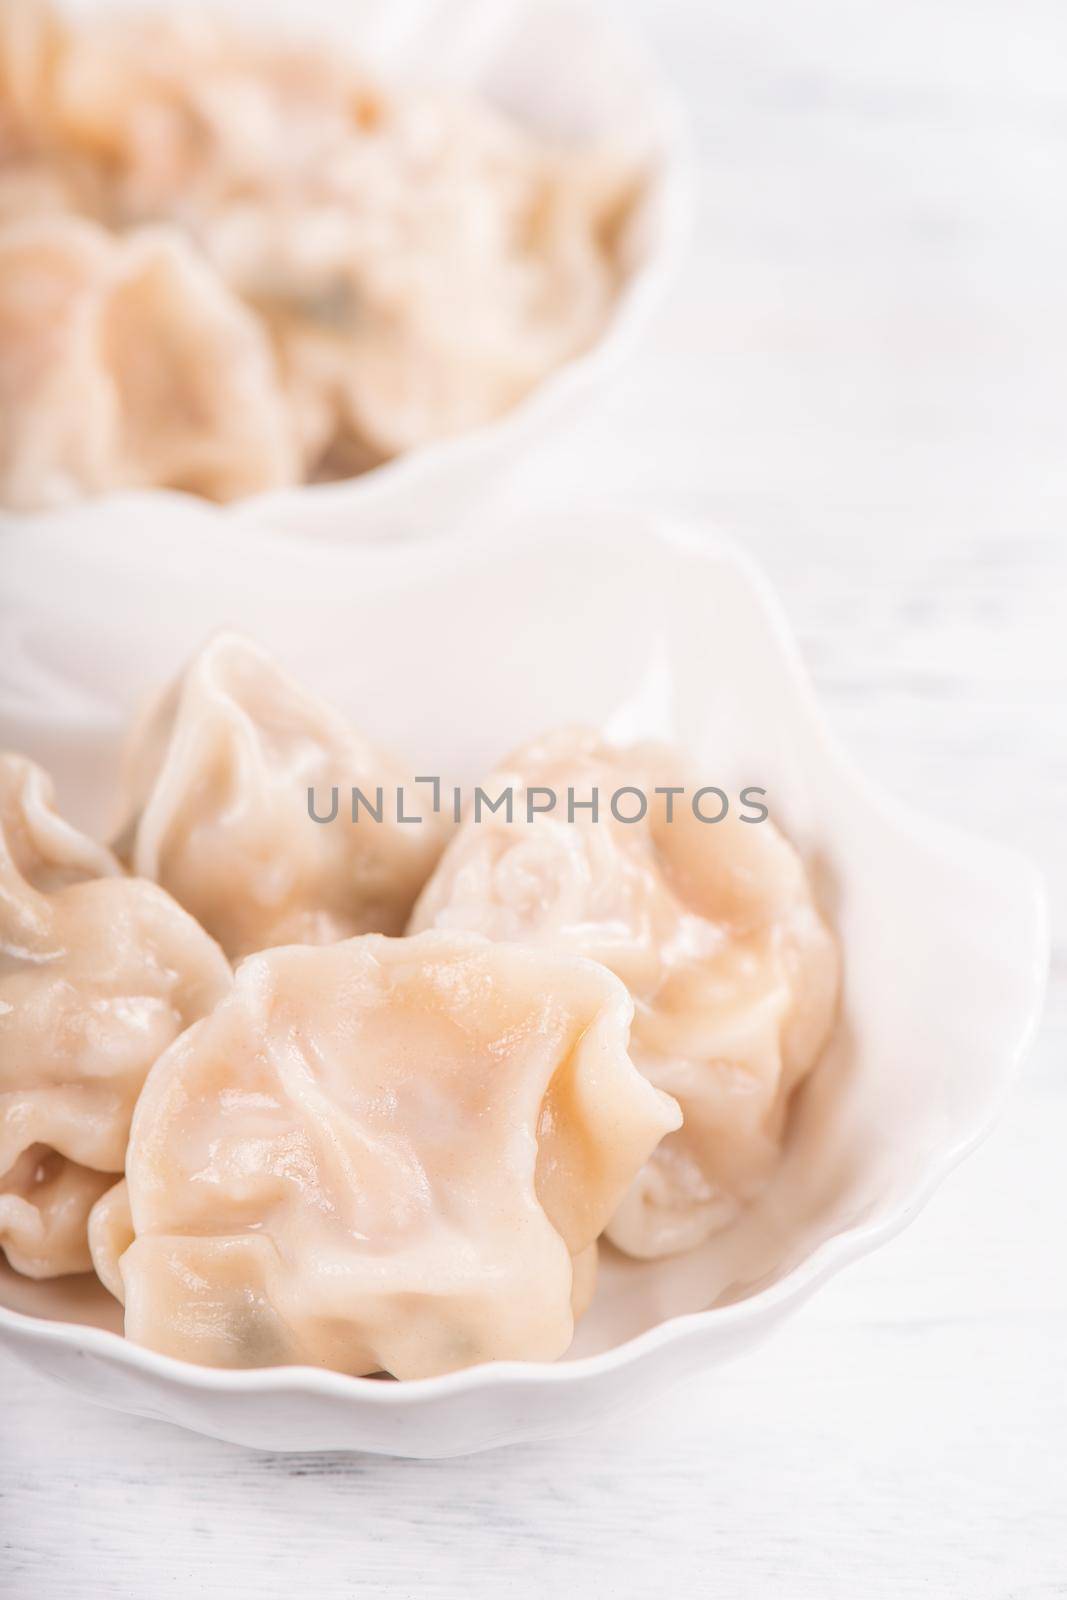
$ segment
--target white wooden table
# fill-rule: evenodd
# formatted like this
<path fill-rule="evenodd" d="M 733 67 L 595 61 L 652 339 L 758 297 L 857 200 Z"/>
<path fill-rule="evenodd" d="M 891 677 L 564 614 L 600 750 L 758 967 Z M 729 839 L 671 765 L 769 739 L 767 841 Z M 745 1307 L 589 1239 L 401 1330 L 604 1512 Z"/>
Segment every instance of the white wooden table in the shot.
<path fill-rule="evenodd" d="M 1067 16 L 1061 0 L 632 0 L 692 103 L 705 197 L 695 253 L 676 298 L 611 406 L 520 473 L 515 493 L 528 501 L 611 492 L 679 502 L 745 539 L 781 589 L 834 722 L 862 764 L 885 785 L 981 833 L 1024 842 L 1048 873 L 1058 945 L 1046 1025 L 1003 1125 L 900 1240 L 824 1289 L 777 1340 L 734 1368 L 673 1393 L 653 1411 L 574 1440 L 448 1463 L 255 1455 L 78 1403 L 6 1362 L 0 1368 L 0 1592 L 8 1600 L 225 1596 L 630 1597 L 1038 1600 L 1067 1595 L 1067 1059 L 1067 453 L 1065 449 Z"/>

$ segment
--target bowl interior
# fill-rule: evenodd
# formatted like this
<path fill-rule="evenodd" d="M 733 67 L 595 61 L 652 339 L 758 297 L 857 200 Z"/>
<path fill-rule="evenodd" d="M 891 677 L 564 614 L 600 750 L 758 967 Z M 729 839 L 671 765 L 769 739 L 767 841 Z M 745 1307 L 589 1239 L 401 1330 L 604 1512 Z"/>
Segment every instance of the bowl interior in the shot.
<path fill-rule="evenodd" d="M 738 1301 L 781 1281 L 836 1235 L 898 1214 L 988 1119 L 1032 1001 L 1040 935 L 1030 891 L 1013 858 L 958 838 L 880 800 L 850 771 L 821 726 L 803 673 L 763 582 L 733 550 L 632 513 L 539 520 L 457 544 L 338 549 L 263 539 L 196 504 L 138 497 L 13 530 L 0 544 L 0 741 L 39 760 L 57 775 L 62 806 L 74 819 L 104 835 L 116 824 L 116 768 L 123 727 L 215 627 L 236 626 L 266 644 L 291 670 L 423 773 L 438 772 L 448 784 L 474 782 L 517 741 L 564 722 L 595 722 L 621 738 L 656 734 L 685 744 L 706 784 L 763 786 L 772 813 L 804 853 L 843 946 L 846 990 L 833 1046 L 795 1103 L 782 1163 L 770 1188 L 737 1224 L 697 1252 L 658 1264 L 636 1264 L 605 1248 L 598 1294 L 571 1351 L 576 1357 L 609 1348 L 671 1316 Z M 7 1271 L 0 1278 L 0 1303 L 45 1317 L 119 1326 L 118 1307 L 89 1279 L 32 1284 Z"/>

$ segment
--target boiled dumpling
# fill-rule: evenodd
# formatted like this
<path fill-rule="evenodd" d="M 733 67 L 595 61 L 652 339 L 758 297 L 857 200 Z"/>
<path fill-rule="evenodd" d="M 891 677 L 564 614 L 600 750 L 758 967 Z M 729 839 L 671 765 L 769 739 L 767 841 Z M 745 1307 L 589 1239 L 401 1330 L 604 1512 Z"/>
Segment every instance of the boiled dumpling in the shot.
<path fill-rule="evenodd" d="M 495 939 L 527 941 L 580 953 L 605 963 L 628 984 L 636 1004 L 630 1054 L 651 1081 L 677 1098 L 685 1125 L 661 1144 L 618 1209 L 607 1231 L 612 1242 L 635 1256 L 658 1256 L 693 1247 L 733 1219 L 740 1205 L 760 1191 L 775 1164 L 791 1093 L 816 1062 L 832 1028 L 838 984 L 837 945 L 819 915 L 801 860 L 770 821 L 744 822 L 733 809 L 718 823 L 699 821 L 686 798 L 675 797 L 670 822 L 656 786 L 685 785 L 687 763 L 678 753 L 658 746 L 615 749 L 591 732 L 567 730 L 519 750 L 485 787 L 494 795 L 510 784 L 516 793 L 513 823 L 501 811 L 466 825 L 455 837 L 416 907 L 410 927 L 478 931 Z M 612 794 L 631 785 L 649 800 L 644 821 L 618 822 L 609 809 Z M 559 795 L 558 811 L 525 821 L 523 786 L 543 785 Z M 598 821 L 579 804 L 599 791 Z M 575 822 L 566 821 L 567 787 L 575 790 Z M 618 805 L 624 816 L 637 814 L 632 793 Z"/>
<path fill-rule="evenodd" d="M 265 192 L 205 217 L 198 230 L 202 246 L 230 285 L 267 315 L 294 404 L 317 394 L 333 426 L 323 437 L 327 470 L 337 450 L 360 448 L 370 463 L 470 430 L 508 411 L 555 368 L 584 351 L 601 333 L 621 277 L 609 236 L 635 197 L 633 165 L 598 153 L 552 152 L 484 107 L 468 108 L 441 97 L 384 101 L 375 138 L 352 141 L 328 156 L 304 191 Z"/>
<path fill-rule="evenodd" d="M 57 14 L 42 0 L 0 0 L 0 156 L 19 146 L 40 127 L 46 117 L 52 76 L 64 42 L 64 30 Z"/>
<path fill-rule="evenodd" d="M 280 486 L 297 476 L 296 445 L 268 341 L 256 320 L 172 229 L 144 229 L 117 240 L 96 223 L 58 212 L 38 214 L 0 226 L 0 498 L 23 510 L 59 504 L 88 493 L 156 484 L 193 491 L 221 500 Z"/>
<path fill-rule="evenodd" d="M 0 439 L 23 416 L 0 475 L 0 497 L 21 509 L 136 483 L 185 488 L 221 500 L 296 481 L 346 476 L 496 418 L 602 335 L 624 280 L 627 224 L 643 183 L 642 165 L 629 150 L 558 145 L 478 99 L 425 85 L 381 85 L 343 51 L 235 27 L 205 6 L 73 18 L 39 0 L 0 0 L 0 221 L 77 215 L 112 243 L 111 273 L 135 271 L 138 284 L 114 309 L 107 362 L 61 338 L 71 315 L 94 320 L 75 289 L 46 339 L 32 302 L 18 340 L 38 366 L 54 344 L 56 381 L 44 391 L 20 389 L 0 416 Z M 169 256 L 151 269 L 131 264 L 130 248 L 146 228 L 169 237 Z M 41 274 L 54 301 L 55 261 L 6 270 Z M 18 281 L 6 300 L 17 312 L 22 291 Z M 83 439 L 69 419 L 91 421 Z"/>
<path fill-rule="evenodd" d="M 104 1286 L 119 1301 L 123 1300 L 124 1292 L 118 1262 L 133 1241 L 134 1235 L 129 1203 L 128 1186 L 124 1178 L 117 1183 L 109 1178 L 107 1187 L 94 1204 L 88 1218 L 88 1245 L 93 1267 Z"/>
<path fill-rule="evenodd" d="M 440 824 L 419 792 L 405 791 L 403 815 L 416 821 L 397 821 L 397 793 L 406 779 L 388 756 L 357 735 L 343 718 L 300 688 L 258 647 L 236 635 L 222 634 L 198 655 L 133 741 L 128 758 L 128 783 L 133 797 L 132 866 L 137 873 L 162 883 L 235 958 L 276 944 L 329 942 L 364 932 L 400 933 L 443 844 Z M 360 806 L 356 822 L 350 819 L 353 786 L 373 805 L 381 788 L 380 822 Z M 332 791 L 337 790 L 337 814 L 333 821 L 313 821 L 308 792 L 313 789 L 316 816 L 329 816 Z"/>
<path fill-rule="evenodd" d="M 625 1050 L 631 1003 L 623 985 L 602 967 L 571 956 L 496 945 L 478 937 L 433 933 L 405 940 L 369 935 L 322 948 L 289 947 L 250 957 L 238 969 L 231 997 L 182 1036 L 156 1063 L 138 1103 L 128 1154 L 126 1185 L 103 1200 L 93 1230 L 99 1272 L 124 1293 L 127 1336 L 155 1350 L 212 1366 L 312 1364 L 355 1374 L 384 1370 L 404 1379 L 427 1376 L 494 1359 L 555 1359 L 570 1343 L 575 1312 L 589 1297 L 596 1239 L 624 1191 L 661 1136 L 679 1124 L 677 1106 L 638 1075 Z"/>
<path fill-rule="evenodd" d="M 337 52 L 239 34 L 203 11 L 108 21 L 68 30 L 51 87 L 59 146 L 91 152 L 112 174 L 114 208 L 124 219 L 179 218 L 224 282 L 264 319 L 274 338 L 307 470 L 335 476 L 477 425 L 509 408 L 555 367 L 587 348 L 603 329 L 622 278 L 615 235 L 634 201 L 639 179 L 633 160 L 598 150 L 559 149 L 479 102 L 421 87 L 400 92 L 372 83 L 361 66 Z"/>
<path fill-rule="evenodd" d="M 26 509 L 60 503 L 83 491 L 94 470 L 94 460 L 106 450 L 107 384 L 99 365 L 86 355 L 85 313 L 106 273 L 110 247 L 105 235 L 85 223 L 46 217 L 28 222 L 15 222 L 0 230 L 0 494 L 7 504 Z"/>
<path fill-rule="evenodd" d="M 114 1184 L 114 1175 L 83 1167 L 43 1144 L 27 1145 L 10 1168 L 0 1176 L 0 1248 L 16 1272 L 39 1279 L 89 1271 L 92 1265 L 86 1223 L 97 1203 Z"/>
<path fill-rule="evenodd" d="M 125 1293 L 119 1262 L 135 1238 L 130 1208 L 128 1185 L 124 1179 L 106 1190 L 91 1208 L 88 1227 L 89 1245 L 93 1266 L 102 1283 L 117 1300 L 124 1301 Z M 595 1290 L 598 1252 L 595 1242 L 573 1258 L 573 1275 L 571 1302 L 573 1318 L 576 1323 L 588 1308 Z"/>
<path fill-rule="evenodd" d="M 231 972 L 219 948 L 158 885 L 126 879 L 113 855 L 64 822 L 53 809 L 51 784 L 43 772 L 21 757 L 3 754 L 0 758 L 0 1244 L 17 1270 L 43 1277 L 90 1268 L 86 1223 L 90 1208 L 122 1171 L 133 1105 L 152 1062 L 187 1024 L 203 1016 L 229 988 Z"/>

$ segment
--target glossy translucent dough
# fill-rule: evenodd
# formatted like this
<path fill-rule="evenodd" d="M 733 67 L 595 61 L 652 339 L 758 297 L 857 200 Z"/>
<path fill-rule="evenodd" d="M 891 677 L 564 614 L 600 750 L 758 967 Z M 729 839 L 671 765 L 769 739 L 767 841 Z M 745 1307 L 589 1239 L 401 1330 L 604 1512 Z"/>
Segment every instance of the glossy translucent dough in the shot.
<path fill-rule="evenodd" d="M 492 797 L 509 784 L 517 791 L 514 823 L 501 812 L 467 824 L 454 838 L 415 909 L 409 929 L 458 929 L 577 952 L 605 963 L 628 984 L 635 1001 L 631 1057 L 651 1080 L 679 1100 L 684 1128 L 665 1140 L 633 1185 L 607 1230 L 609 1239 L 634 1256 L 658 1256 L 693 1247 L 733 1219 L 740 1205 L 760 1191 L 776 1163 L 790 1096 L 817 1060 L 833 1026 L 838 985 L 837 945 L 817 911 L 802 862 L 771 821 L 743 822 L 736 803 L 721 823 L 698 821 L 689 799 L 675 798 L 671 823 L 656 786 L 687 785 L 689 798 L 699 787 L 682 755 L 661 746 L 615 749 L 589 731 L 571 729 L 525 746 L 483 785 Z M 628 784 L 650 798 L 646 819 L 628 825 L 612 818 L 609 798 Z M 523 785 L 544 785 L 559 796 L 556 813 L 525 822 Z M 586 800 L 596 785 L 601 796 L 598 822 L 579 806 L 573 824 L 565 819 L 568 786 Z M 637 814 L 633 795 L 620 799 L 622 814 Z M 705 798 L 704 814 L 715 815 L 720 803 Z"/>
<path fill-rule="evenodd" d="M 135 1240 L 115 1262 L 126 1233 L 121 1192 L 105 1204 L 98 1231 L 101 1276 L 122 1281 L 128 1337 L 160 1351 L 209 1365 L 314 1364 L 358 1374 L 382 1370 L 410 1379 L 496 1359 L 554 1359 L 565 1350 L 591 1287 L 595 1241 L 623 1192 L 662 1135 L 679 1124 L 677 1107 L 636 1072 L 625 1050 L 631 1004 L 624 987 L 606 969 L 570 956 L 494 945 L 478 937 L 430 933 L 415 939 L 359 938 L 326 947 L 287 947 L 248 958 L 238 970 L 232 995 L 160 1057 L 140 1098 L 130 1142 L 126 1181 Z"/>
<path fill-rule="evenodd" d="M 125 1296 L 118 1264 L 120 1258 L 133 1241 L 133 1228 L 126 1180 L 110 1185 L 93 1206 L 88 1218 L 88 1244 L 92 1265 L 101 1281 L 111 1294 L 121 1302 Z"/>
<path fill-rule="evenodd" d="M 360 737 L 341 716 L 296 685 L 261 649 L 239 636 L 226 634 L 212 640 L 163 698 L 154 714 L 134 735 L 127 753 L 127 776 L 133 820 L 125 835 L 134 871 L 162 883 L 234 957 L 282 943 L 325 943 L 368 931 L 399 934 L 443 844 L 442 828 L 425 789 L 416 790 L 392 758 Z M 363 807 L 352 822 L 351 791 L 357 786 L 373 805 L 382 788 L 381 822 L 374 821 Z M 339 790 L 335 820 L 316 823 L 309 814 L 308 789 L 313 789 L 316 816 L 329 815 L 332 791 Z M 403 815 L 419 821 L 397 821 L 397 790 L 406 784 Z"/>
<path fill-rule="evenodd" d="M 54 811 L 51 784 L 44 773 L 21 757 L 3 754 L 0 758 L 0 1244 L 17 1270 L 41 1277 L 89 1268 L 86 1221 L 90 1207 L 122 1171 L 133 1105 L 151 1063 L 187 1024 L 203 1016 L 229 988 L 231 972 L 220 949 L 158 885 L 126 878 L 114 856 L 65 823 Z"/>
<path fill-rule="evenodd" d="M 257 320 L 173 228 L 142 228 L 118 240 L 95 222 L 62 213 L 48 214 L 43 191 L 23 189 L 23 217 L 0 222 L 0 498 L 20 510 L 60 505 L 91 493 L 158 484 L 223 500 L 279 486 L 292 479 L 296 462 L 287 408 L 278 386 L 270 344 Z"/>

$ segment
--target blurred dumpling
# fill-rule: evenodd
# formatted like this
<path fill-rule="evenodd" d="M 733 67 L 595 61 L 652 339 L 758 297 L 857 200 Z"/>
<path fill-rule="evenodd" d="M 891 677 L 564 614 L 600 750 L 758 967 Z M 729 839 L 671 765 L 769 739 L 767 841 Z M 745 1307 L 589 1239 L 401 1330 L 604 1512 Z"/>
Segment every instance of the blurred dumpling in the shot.
<path fill-rule="evenodd" d="M 265 192 L 212 211 L 196 225 L 200 242 L 227 282 L 268 318 L 293 404 L 316 393 L 331 424 L 322 436 L 327 452 L 360 447 L 371 463 L 471 429 L 505 413 L 549 373 L 593 344 L 606 322 L 622 275 L 609 239 L 635 198 L 633 165 L 598 153 L 552 151 L 486 108 L 464 106 L 442 96 L 383 99 L 373 138 L 353 139 L 329 153 L 303 185 Z"/>
<path fill-rule="evenodd" d="M 90 1268 L 86 1223 L 90 1208 L 122 1171 L 133 1105 L 152 1062 L 186 1025 L 204 1015 L 229 989 L 231 973 L 220 949 L 158 885 L 127 879 L 112 855 L 63 821 L 54 811 L 51 784 L 43 772 L 21 757 L 3 754 L 0 758 L 0 1245 L 18 1270 L 40 1278 Z"/>
<path fill-rule="evenodd" d="M 815 1063 L 832 1029 L 838 986 L 837 945 L 817 911 L 801 860 L 770 821 L 744 822 L 732 808 L 720 823 L 699 821 L 687 797 L 675 797 L 670 822 L 656 786 L 686 785 L 686 762 L 678 753 L 662 747 L 613 748 L 591 732 L 566 730 L 520 749 L 485 787 L 493 795 L 510 784 L 516 792 L 514 823 L 501 812 L 464 825 L 452 842 L 414 911 L 410 932 L 431 928 L 476 931 L 495 939 L 526 941 L 584 954 L 606 964 L 628 984 L 636 1004 L 630 1055 L 648 1078 L 679 1101 L 685 1125 L 663 1142 L 630 1189 L 607 1230 L 609 1239 L 633 1256 L 651 1257 L 691 1248 L 733 1219 L 739 1206 L 759 1192 L 777 1160 L 790 1095 Z M 611 815 L 610 797 L 630 785 L 649 800 L 644 820 L 624 824 Z M 524 786 L 545 785 L 560 797 L 556 812 L 525 821 Z M 599 820 L 578 805 L 571 823 L 565 816 L 569 786 L 579 802 L 599 790 Z M 637 801 L 631 793 L 618 806 L 623 815 L 637 815 Z"/>
<path fill-rule="evenodd" d="M 215 636 L 167 693 L 154 715 L 131 741 L 127 768 L 133 815 L 128 847 L 134 872 L 163 884 L 235 958 L 277 944 L 330 942 L 365 932 L 400 933 L 443 845 L 442 825 L 429 808 L 429 796 L 405 789 L 402 822 L 397 820 L 397 795 L 406 780 L 391 758 L 359 736 L 343 717 L 296 685 L 262 649 L 235 634 Z M 380 822 L 361 805 L 352 821 L 351 792 L 356 787 L 373 806 L 381 789 Z M 329 816 L 334 792 L 338 808 L 332 821 L 312 821 L 308 790 L 314 791 L 315 816 Z"/>
<path fill-rule="evenodd" d="M 352 471 L 498 416 L 554 368 L 592 344 L 607 318 L 621 278 L 614 237 L 639 187 L 633 161 L 598 151 L 558 150 L 483 104 L 424 89 L 391 92 L 374 85 L 360 66 L 332 51 L 239 35 L 208 15 L 192 11 L 163 17 L 107 19 L 69 31 L 51 89 L 63 147 L 94 151 L 113 173 L 114 207 L 126 221 L 178 216 L 223 281 L 262 316 L 275 340 L 308 472 Z"/>
<path fill-rule="evenodd" d="M 151 485 L 189 490 L 223 501 L 293 481 L 298 469 L 288 409 L 281 395 L 270 345 L 257 321 L 172 229 L 146 229 L 117 240 L 94 222 L 49 209 L 46 197 L 39 201 L 40 214 L 0 226 L 0 498 L 21 510 L 60 504 L 88 493 Z"/>
<path fill-rule="evenodd" d="M 556 368 L 587 350 L 604 331 L 625 276 L 627 233 L 643 181 L 642 161 L 626 150 L 561 145 L 518 124 L 481 99 L 421 85 L 382 86 L 341 50 L 236 28 L 205 6 L 70 18 L 39 0 L 0 0 L 0 222 L 74 213 L 110 233 L 118 261 L 140 229 L 163 230 L 187 248 L 154 272 L 122 314 L 128 367 L 149 390 L 138 449 L 110 438 L 109 449 L 59 454 L 41 483 L 36 419 L 0 482 L 0 497 L 21 508 L 138 482 L 186 488 L 221 501 L 299 480 L 347 477 L 397 454 L 487 423 L 513 406 Z M 86 413 L 101 408 L 78 376 L 69 403 Z M 63 431 L 41 399 L 21 393 L 20 409 L 43 407 L 45 432 Z M 33 317 L 21 338 L 40 350 Z M 121 413 L 127 426 L 143 415 L 132 406 Z"/>
<path fill-rule="evenodd" d="M 658 1138 L 678 1124 L 677 1106 L 640 1077 L 625 1052 L 631 1003 L 623 985 L 602 967 L 569 956 L 497 945 L 476 937 L 431 933 L 416 939 L 358 938 L 323 948 L 289 947 L 250 957 L 239 967 L 231 997 L 160 1057 L 137 1104 L 125 1186 L 102 1201 L 94 1229 L 98 1269 L 125 1297 L 127 1336 L 158 1351 L 209 1365 L 238 1367 L 296 1363 L 415 1379 L 494 1359 L 555 1359 L 571 1341 L 575 1314 L 590 1297 L 596 1237 Z"/>
<path fill-rule="evenodd" d="M 7 154 L 40 133 L 42 124 L 46 119 L 52 76 L 63 48 L 65 33 L 58 15 L 44 0 L 0 0 L 0 156 Z"/>

